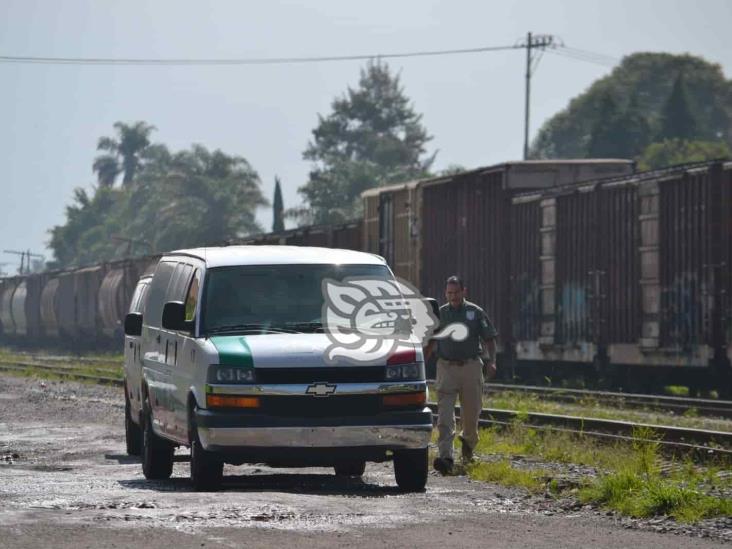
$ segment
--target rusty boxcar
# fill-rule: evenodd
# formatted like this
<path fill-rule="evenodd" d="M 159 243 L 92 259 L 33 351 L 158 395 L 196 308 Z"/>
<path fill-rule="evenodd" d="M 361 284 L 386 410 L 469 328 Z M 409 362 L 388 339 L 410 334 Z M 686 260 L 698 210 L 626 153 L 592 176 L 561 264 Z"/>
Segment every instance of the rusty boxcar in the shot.
<path fill-rule="evenodd" d="M 575 363 L 586 366 L 589 375 L 606 377 L 616 384 L 648 390 L 652 384 L 677 382 L 700 386 L 716 386 L 730 372 L 725 355 L 728 341 L 725 331 L 729 278 L 725 278 L 725 253 L 729 255 L 729 203 L 723 199 L 732 164 L 710 163 L 664 170 L 516 197 L 512 200 L 512 214 L 515 221 L 512 248 L 524 247 L 532 232 L 534 257 L 523 255 L 512 260 L 512 297 L 515 301 L 513 325 L 517 360 L 550 363 Z M 523 287 L 529 287 L 530 295 L 523 294 Z M 541 213 L 519 215 L 537 209 Z"/>
<path fill-rule="evenodd" d="M 529 189 L 542 189 L 596 178 L 632 173 L 632 161 L 609 159 L 532 161 L 506 163 L 451 175 L 369 190 L 364 193 L 364 250 L 383 255 L 397 275 L 416 285 L 424 294 L 442 299 L 445 279 L 452 274 L 460 274 L 466 282 L 469 298 L 485 308 L 503 336 L 499 339 L 499 349 L 505 353 L 507 337 L 511 333 L 508 271 L 511 258 L 509 247 L 511 198 L 515 193 Z"/>

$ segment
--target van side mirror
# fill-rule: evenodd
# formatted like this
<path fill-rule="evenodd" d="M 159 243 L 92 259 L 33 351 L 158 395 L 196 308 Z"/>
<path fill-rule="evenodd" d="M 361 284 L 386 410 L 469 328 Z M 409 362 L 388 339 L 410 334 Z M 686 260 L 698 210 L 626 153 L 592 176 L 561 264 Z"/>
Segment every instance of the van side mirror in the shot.
<path fill-rule="evenodd" d="M 142 334 L 142 330 L 143 318 L 141 313 L 129 313 L 125 316 L 124 323 L 124 331 L 125 335 L 130 336 L 139 336 Z"/>
<path fill-rule="evenodd" d="M 183 302 L 177 301 L 166 302 L 164 306 L 162 317 L 162 326 L 164 329 L 176 331 L 185 331 L 191 329 L 191 323 L 185 321 L 185 306 Z"/>
<path fill-rule="evenodd" d="M 435 298 L 425 298 L 426 300 L 432 308 L 432 310 L 435 316 L 439 321 L 440 318 L 440 309 L 439 304 Z"/>

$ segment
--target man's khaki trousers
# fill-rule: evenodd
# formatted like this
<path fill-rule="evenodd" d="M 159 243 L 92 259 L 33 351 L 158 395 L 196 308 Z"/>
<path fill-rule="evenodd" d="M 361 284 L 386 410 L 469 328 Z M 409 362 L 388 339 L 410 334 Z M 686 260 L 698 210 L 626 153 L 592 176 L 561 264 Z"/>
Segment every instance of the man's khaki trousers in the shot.
<path fill-rule="evenodd" d="M 437 362 L 437 373 L 435 387 L 438 397 L 438 428 L 439 436 L 438 441 L 439 457 L 453 459 L 453 442 L 455 435 L 455 415 L 454 410 L 457 398 L 460 397 L 462 436 L 473 450 L 478 443 L 478 422 L 482 404 L 483 375 L 482 368 L 482 362 L 477 358 L 465 361 L 461 366 L 440 358 Z"/>

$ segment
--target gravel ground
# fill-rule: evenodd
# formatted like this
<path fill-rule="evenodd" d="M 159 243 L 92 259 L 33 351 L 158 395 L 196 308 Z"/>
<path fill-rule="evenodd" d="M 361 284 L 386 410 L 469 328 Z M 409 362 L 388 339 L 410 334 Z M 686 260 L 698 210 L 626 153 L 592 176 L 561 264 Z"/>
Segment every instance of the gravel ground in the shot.
<path fill-rule="evenodd" d="M 417 545 L 463 547 L 656 547 L 674 544 L 689 547 L 718 547 L 732 542 L 732 521 L 724 519 L 693 526 L 678 525 L 668 519 L 638 520 L 623 518 L 571 501 L 528 495 L 521 490 L 470 481 L 463 477 L 443 477 L 432 474 L 424 494 L 400 494 L 395 487 L 391 464 L 369 464 L 362 481 L 336 479 L 330 469 L 275 469 L 263 466 L 226 467 L 224 490 L 216 493 L 197 493 L 190 490 L 185 452 L 179 450 L 172 480 L 154 483 L 143 479 L 139 462 L 124 455 L 122 420 L 123 402 L 120 389 L 65 382 L 42 381 L 0 375 L 0 547 L 127 547 L 156 541 L 183 547 L 238 547 L 245 543 L 264 546 L 287 543 L 321 547 Z"/>

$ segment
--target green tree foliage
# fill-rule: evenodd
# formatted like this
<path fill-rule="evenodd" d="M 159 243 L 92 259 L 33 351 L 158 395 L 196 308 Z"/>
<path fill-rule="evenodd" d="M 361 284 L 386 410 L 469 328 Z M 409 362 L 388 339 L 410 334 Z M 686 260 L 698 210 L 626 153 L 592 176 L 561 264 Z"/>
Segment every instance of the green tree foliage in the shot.
<path fill-rule="evenodd" d="M 676 55 L 661 53 L 639 53 L 627 57 L 607 76 L 594 82 L 587 91 L 572 100 L 568 107 L 548 120 L 540 130 L 532 146 L 531 157 L 536 158 L 582 158 L 592 156 L 590 148 L 601 156 L 636 157 L 651 143 L 673 137 L 666 134 L 671 120 L 678 115 L 678 105 L 685 102 L 687 110 L 694 118 L 697 130 L 694 139 L 709 141 L 723 140 L 732 145 L 732 82 L 725 79 L 720 66 L 690 55 Z M 616 108 L 610 109 L 607 97 L 612 98 Z M 610 111 L 610 121 L 605 118 Z"/>
<path fill-rule="evenodd" d="M 193 145 L 191 149 L 172 153 L 162 143 L 144 147 L 138 154 L 134 184 L 117 188 L 100 184 L 91 195 L 82 189 L 76 189 L 73 204 L 66 208 L 66 224 L 52 228 L 50 246 L 54 251 L 56 267 L 80 265 L 126 256 L 130 250 L 135 254 L 165 251 L 178 248 L 217 244 L 261 230 L 255 219 L 256 207 L 268 205 L 261 193 L 258 175 L 244 158 L 225 154 L 221 150 L 211 151 L 200 145 Z"/>
<path fill-rule="evenodd" d="M 638 169 L 643 170 L 655 169 L 677 164 L 720 159 L 732 160 L 732 150 L 728 144 L 722 141 L 711 142 L 707 141 L 695 141 L 676 139 L 669 139 L 662 142 L 649 145 L 638 159 Z"/>
<path fill-rule="evenodd" d="M 109 159 L 113 159 L 119 163 L 119 167 L 112 180 L 112 185 L 120 168 L 123 173 L 123 184 L 128 185 L 133 182 L 141 161 L 140 157 L 144 151 L 150 144 L 149 135 L 157 128 L 142 121 L 130 125 L 120 122 L 113 124 L 117 134 L 117 138 L 101 137 L 98 142 L 97 149 L 101 151 L 107 151 L 107 154 L 100 156 L 95 160 L 94 169 L 102 184 L 102 175 L 98 166 L 112 167 Z M 111 171 L 105 173 L 111 174 Z M 107 178 L 104 183 L 107 184 Z"/>
<path fill-rule="evenodd" d="M 599 110 L 597 118 L 591 129 L 588 147 L 588 156 L 598 158 L 628 158 L 634 156 L 647 145 L 650 134 L 650 130 L 647 120 L 639 108 L 637 98 L 632 98 L 624 111 L 620 110 L 616 101 L 612 94 L 604 93 L 600 101 Z"/>
<path fill-rule="evenodd" d="M 699 129 L 696 115 L 692 111 L 691 101 L 682 74 L 678 74 L 668 99 L 662 109 L 660 119 L 660 129 L 659 136 L 660 140 L 667 139 L 692 140 L 699 137 Z"/>
<path fill-rule="evenodd" d="M 360 208 L 360 193 L 369 188 L 392 182 L 402 181 L 426 175 L 435 156 L 424 158 L 427 142 L 431 139 L 421 122 L 422 116 L 416 113 L 405 95 L 398 76 L 392 74 L 387 64 L 379 62 L 370 62 L 361 72 L 359 84 L 356 89 L 349 88 L 344 96 L 335 99 L 332 103 L 332 111 L 327 117 L 319 116 L 318 126 L 312 131 L 313 137 L 302 156 L 313 163 L 308 182 L 298 189 L 306 203 L 305 208 L 289 212 L 314 223 L 333 223 L 346 221 L 358 215 Z"/>
<path fill-rule="evenodd" d="M 272 232 L 279 232 L 285 230 L 284 219 L 284 209 L 283 200 L 280 181 L 278 177 L 275 177 L 275 186 L 273 202 L 273 219 Z"/>

